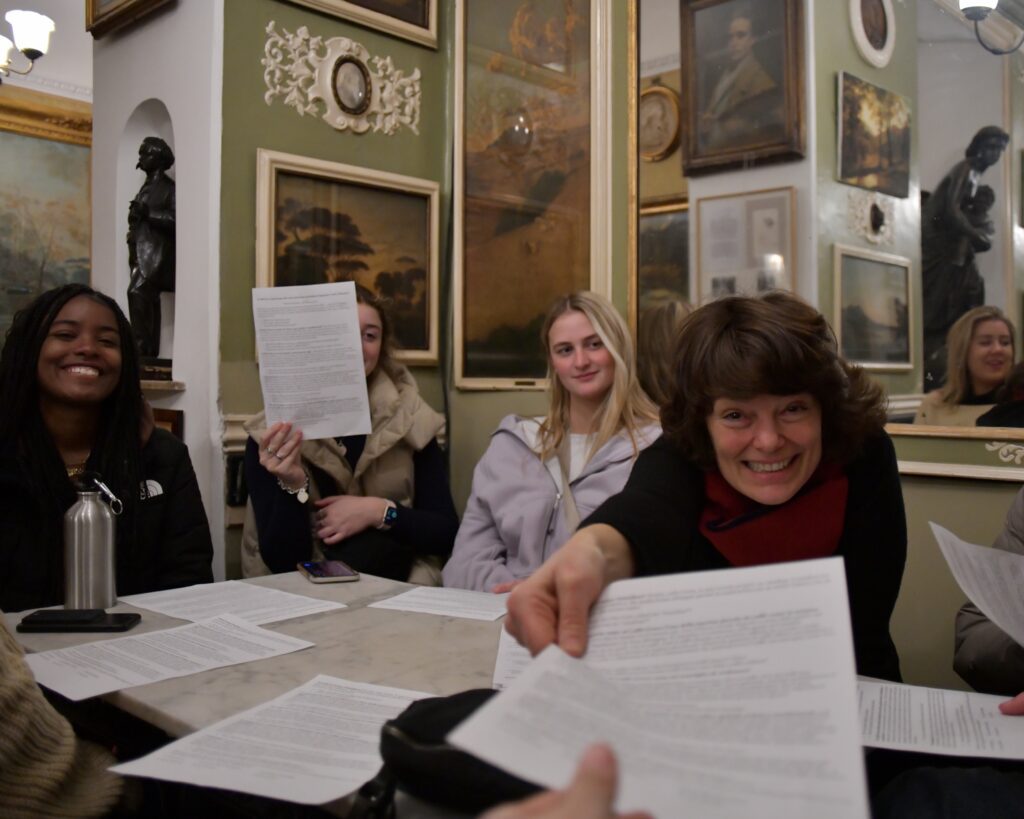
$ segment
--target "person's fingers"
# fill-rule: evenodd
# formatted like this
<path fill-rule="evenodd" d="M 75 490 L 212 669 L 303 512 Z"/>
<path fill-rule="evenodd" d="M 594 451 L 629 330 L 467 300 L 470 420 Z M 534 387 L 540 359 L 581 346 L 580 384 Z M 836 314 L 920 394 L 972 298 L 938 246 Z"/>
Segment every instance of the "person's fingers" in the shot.
<path fill-rule="evenodd" d="M 512 592 L 507 604 L 509 614 L 506 620 L 506 628 L 513 637 L 535 655 L 557 639 L 556 624 L 558 602 L 551 593 L 544 588 L 542 584 L 527 582 L 515 588 Z"/>
<path fill-rule="evenodd" d="M 573 780 L 566 792 L 565 816 L 603 817 L 611 815 L 617 787 L 618 766 L 614 755 L 609 746 L 601 743 L 589 747 L 581 759 Z"/>
<path fill-rule="evenodd" d="M 332 504 L 339 496 L 330 496 L 314 501 L 316 508 L 323 508 L 328 506 Z"/>
<path fill-rule="evenodd" d="M 555 576 L 556 589 L 555 594 L 558 601 L 556 633 L 558 645 L 571 656 L 581 657 L 586 650 L 590 610 L 597 597 L 595 592 L 593 578 L 570 565 Z"/>
<path fill-rule="evenodd" d="M 511 591 L 523 581 L 513 580 L 500 583 L 497 584 L 491 589 L 492 593 L 499 594 L 506 593 Z"/>
<path fill-rule="evenodd" d="M 999 705 L 999 709 L 1002 714 L 1010 716 L 1019 716 L 1024 715 L 1024 692 L 1016 696 L 1012 699 Z"/>

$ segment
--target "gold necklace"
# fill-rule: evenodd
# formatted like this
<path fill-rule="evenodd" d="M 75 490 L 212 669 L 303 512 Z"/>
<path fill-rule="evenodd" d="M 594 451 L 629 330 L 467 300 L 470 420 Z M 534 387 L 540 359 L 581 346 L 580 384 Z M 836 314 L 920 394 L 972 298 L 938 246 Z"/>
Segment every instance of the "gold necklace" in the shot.
<path fill-rule="evenodd" d="M 80 476 L 85 470 L 86 462 L 83 462 L 75 464 L 66 464 L 66 470 L 68 478 L 74 478 Z"/>

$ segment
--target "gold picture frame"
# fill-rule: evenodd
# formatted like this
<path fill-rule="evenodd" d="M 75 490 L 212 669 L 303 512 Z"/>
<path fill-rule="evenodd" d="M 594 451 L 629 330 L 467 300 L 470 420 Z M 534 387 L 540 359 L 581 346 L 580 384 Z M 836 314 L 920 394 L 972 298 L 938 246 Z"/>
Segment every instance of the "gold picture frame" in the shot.
<path fill-rule="evenodd" d="M 406 19 L 394 14 L 375 9 L 374 6 L 394 8 L 397 4 L 376 3 L 372 0 L 291 0 L 295 4 L 302 5 L 333 16 L 350 20 L 366 27 L 392 35 L 435 49 L 437 48 L 437 0 L 405 0 L 405 5 L 417 10 L 422 22 Z"/>
<path fill-rule="evenodd" d="M 172 0 L 86 0 L 86 30 L 91 33 L 94 39 L 98 39 L 108 34 L 131 24 L 162 6 L 169 4 Z"/>
<path fill-rule="evenodd" d="M 653 85 L 640 92 L 638 123 L 638 143 L 640 155 L 643 160 L 650 162 L 660 161 L 670 155 L 678 145 L 680 133 L 681 111 L 678 94 L 673 90 L 661 85 Z"/>
<path fill-rule="evenodd" d="M 396 338 L 402 343 L 395 358 L 409 365 L 437 365 L 439 356 L 439 186 L 438 182 L 265 149 L 257 149 L 256 250 L 255 287 L 265 287 L 353 280 L 391 301 Z"/>

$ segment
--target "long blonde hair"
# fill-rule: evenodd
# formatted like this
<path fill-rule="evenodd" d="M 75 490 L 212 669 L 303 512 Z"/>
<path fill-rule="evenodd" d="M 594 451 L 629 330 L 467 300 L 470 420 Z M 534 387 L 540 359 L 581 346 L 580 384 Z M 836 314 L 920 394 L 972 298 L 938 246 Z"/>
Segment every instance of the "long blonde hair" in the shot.
<path fill-rule="evenodd" d="M 657 421 L 657 409 L 640 387 L 636 372 L 633 342 L 627 325 L 611 303 L 603 297 L 590 291 L 578 291 L 558 298 L 549 310 L 542 327 L 541 336 L 548 361 L 549 397 L 549 410 L 540 427 L 538 439 L 539 457 L 544 461 L 556 452 L 568 433 L 570 424 L 569 413 L 571 396 L 554 373 L 551 361 L 549 334 L 556 320 L 567 313 L 574 311 L 582 313 L 590 322 L 615 364 L 612 385 L 598 409 L 596 427 L 588 454 L 588 459 L 623 428 L 628 432 L 635 454 L 639 452 L 637 433 L 640 428 Z"/>
<path fill-rule="evenodd" d="M 943 403 L 954 405 L 962 403 L 971 393 L 971 384 L 968 369 L 968 354 L 974 331 L 977 325 L 984 321 L 995 320 L 1003 322 L 1009 331 L 1013 348 L 1013 359 L 1016 359 L 1015 332 L 1013 324 L 997 306 L 980 306 L 970 310 L 964 314 L 952 325 L 947 335 L 947 381 L 938 394 Z"/>

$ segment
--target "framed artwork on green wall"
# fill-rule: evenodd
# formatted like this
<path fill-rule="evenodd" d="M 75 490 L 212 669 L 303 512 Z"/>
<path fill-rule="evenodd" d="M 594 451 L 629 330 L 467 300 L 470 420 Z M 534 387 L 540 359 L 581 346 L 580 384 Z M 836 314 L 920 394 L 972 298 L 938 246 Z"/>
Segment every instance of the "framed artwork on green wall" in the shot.
<path fill-rule="evenodd" d="M 255 286 L 262 287 L 355 281 L 389 302 L 399 348 L 396 358 L 408 364 L 429 365 L 438 363 L 439 223 L 439 184 L 432 181 L 312 158 L 258 149 Z"/>
<path fill-rule="evenodd" d="M 910 259 L 857 247 L 837 244 L 834 248 L 835 301 L 834 324 L 841 356 L 846 360 L 868 369 L 880 371 L 904 371 L 912 369 L 913 333 L 911 322 L 910 293 Z"/>
<path fill-rule="evenodd" d="M 911 136 L 911 108 L 907 98 L 860 79 L 847 72 L 838 72 L 838 178 L 840 182 L 906 199 L 909 194 Z"/>
<path fill-rule="evenodd" d="M 685 201 L 673 203 L 648 206 L 640 208 L 638 231 L 638 261 L 635 288 L 635 298 L 639 314 L 660 301 L 671 299 L 690 300 L 689 273 L 689 204 Z"/>
<path fill-rule="evenodd" d="M 683 57 L 683 167 L 689 175 L 772 161 L 801 158 L 805 149 L 804 94 L 803 1 L 797 0 L 683 0 L 680 7 L 681 53 Z"/>
<path fill-rule="evenodd" d="M 290 0 L 294 3 L 306 6 L 328 14 L 351 20 L 362 25 L 433 48 L 437 48 L 437 0 Z"/>
<path fill-rule="evenodd" d="M 86 30 L 90 32 L 95 40 L 111 32 L 129 25 L 160 7 L 168 4 L 171 0 L 86 0 Z"/>

